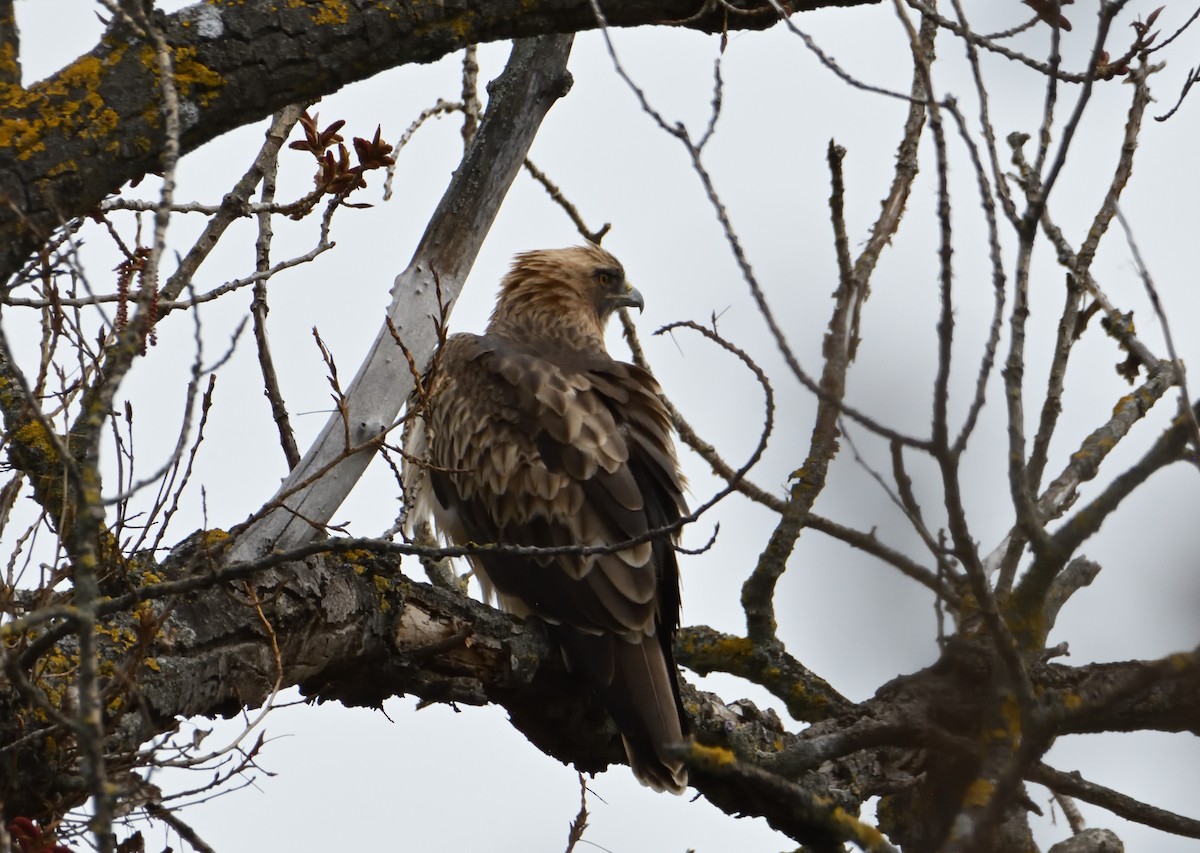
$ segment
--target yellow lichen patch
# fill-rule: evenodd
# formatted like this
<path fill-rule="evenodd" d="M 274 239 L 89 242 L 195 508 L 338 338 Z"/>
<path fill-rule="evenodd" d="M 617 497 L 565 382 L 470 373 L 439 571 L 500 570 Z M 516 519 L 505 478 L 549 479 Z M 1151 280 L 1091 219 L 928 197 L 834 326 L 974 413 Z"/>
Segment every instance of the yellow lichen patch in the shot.
<path fill-rule="evenodd" d="M 210 560 L 219 554 L 225 542 L 229 539 L 229 535 L 226 531 L 219 529 L 197 531 L 193 536 L 197 555 L 206 557 Z"/>
<path fill-rule="evenodd" d="M 107 70 L 121 60 L 126 47 L 119 46 L 103 57 L 86 55 L 67 66 L 58 74 L 27 89 L 15 84 L 0 84 L 0 113 L 11 117 L 0 120 L 0 147 L 16 149 L 18 159 L 27 159 L 35 153 L 46 149 L 45 134 L 50 131 L 86 138 L 98 138 L 112 134 L 119 118 L 98 93 L 101 82 Z"/>
<path fill-rule="evenodd" d="M 326 25 L 344 24 L 348 21 L 349 13 L 346 4 L 341 0 L 323 0 L 313 18 L 314 23 Z"/>
<path fill-rule="evenodd" d="M 391 590 L 391 585 L 387 578 L 377 575 L 372 578 L 377 592 L 382 596 L 386 596 Z M 385 613 L 391 609 L 391 603 L 386 597 L 382 597 L 380 605 L 380 610 Z"/>
<path fill-rule="evenodd" d="M 1014 694 L 1008 693 L 1003 697 L 999 711 L 1001 725 L 995 726 L 986 733 L 991 740 L 1009 745 L 1014 749 L 1019 744 L 1021 736 L 1021 707 Z"/>
<path fill-rule="evenodd" d="M 212 547 L 228 539 L 229 533 L 221 529 L 211 529 L 204 532 L 201 544 L 205 547 Z"/>
<path fill-rule="evenodd" d="M 118 113 L 114 110 L 105 106 L 102 98 L 94 91 L 85 96 L 85 101 L 91 109 L 89 118 L 78 134 L 83 138 L 92 138 L 96 139 L 108 136 L 117 128 L 120 118 Z"/>
<path fill-rule="evenodd" d="M 448 29 L 456 36 L 460 39 L 467 39 L 472 33 L 474 20 L 476 16 L 468 13 L 459 16 L 451 20 L 446 22 Z"/>
<path fill-rule="evenodd" d="M 99 81 L 101 75 L 103 63 L 100 58 L 92 55 L 84 55 L 63 69 L 50 85 L 56 87 L 60 85 L 71 87 L 80 86 L 87 88 L 93 88 Z"/>
<path fill-rule="evenodd" d="M 1077 694 L 1073 693 L 1066 693 L 1062 695 L 1062 702 L 1065 709 L 1069 711 L 1075 711 L 1083 707 L 1084 702 L 1083 698 Z"/>
<path fill-rule="evenodd" d="M 702 637 L 685 636 L 683 643 L 683 648 L 688 655 L 702 657 L 706 659 L 717 657 L 727 661 L 748 657 L 753 654 L 753 642 L 747 638 L 732 636 L 724 636 L 714 639 Z"/>
<path fill-rule="evenodd" d="M 698 762 L 711 766 L 731 766 L 736 764 L 736 757 L 732 751 L 724 748 L 705 745 L 693 742 L 690 751 L 691 757 Z"/>
<path fill-rule="evenodd" d="M 350 549 L 335 556 L 349 566 L 355 573 L 361 576 L 368 572 L 368 567 L 373 555 L 369 550 L 363 549 Z"/>
<path fill-rule="evenodd" d="M 34 154 L 45 149 L 45 144 L 41 138 L 44 131 L 44 126 L 37 122 L 32 122 L 25 119 L 5 119 L 0 121 L 0 147 L 13 148 L 18 151 L 18 159 L 26 160 Z"/>
<path fill-rule="evenodd" d="M 220 89 L 224 87 L 225 81 L 217 72 L 196 59 L 197 52 L 194 47 L 181 47 L 173 50 L 172 61 L 176 87 L 180 97 L 194 100 L 202 107 L 207 106 L 216 98 Z M 139 56 L 140 61 L 154 75 L 157 86 L 160 73 L 160 68 L 154 48 L 147 44 L 142 47 Z M 157 127 L 157 111 L 153 110 L 155 114 L 153 121 L 147 110 L 142 117 Z"/>
<path fill-rule="evenodd" d="M 113 568 L 124 569 L 128 568 L 128 562 L 121 550 L 120 544 L 114 535 L 110 532 L 102 530 L 98 539 L 99 550 L 98 557 L 101 563 L 107 567 Z"/>
<path fill-rule="evenodd" d="M 31 420 L 15 433 L 14 437 L 17 442 L 45 457 L 55 457 L 55 447 L 48 434 L 39 420 Z"/>
<path fill-rule="evenodd" d="M 963 805 L 967 807 L 981 808 L 987 805 L 990 801 L 994 793 L 994 785 L 990 782 L 984 779 L 977 779 L 970 784 L 965 794 L 963 800 Z"/>
<path fill-rule="evenodd" d="M 45 654 L 39 661 L 33 680 L 35 685 L 42 691 L 50 705 L 56 708 L 61 708 L 73 681 L 73 677 L 78 665 L 78 658 L 74 655 L 68 656 L 61 649 L 56 647 Z M 38 714 L 45 714 L 39 707 Z"/>
<path fill-rule="evenodd" d="M 225 80 L 215 71 L 195 59 L 196 53 L 195 48 L 188 47 L 178 49 L 175 54 L 175 70 L 177 86 L 184 97 L 193 97 L 193 92 L 197 87 L 208 90 L 200 93 L 196 99 L 201 106 L 208 106 L 217 95 L 219 89 L 225 86 Z"/>
<path fill-rule="evenodd" d="M 114 652 L 120 653 L 125 652 L 137 645 L 137 638 L 133 631 L 127 628 L 120 628 L 114 625 L 99 625 L 96 630 L 98 634 L 108 639 Z"/>
<path fill-rule="evenodd" d="M 863 822 L 840 807 L 835 807 L 830 813 L 833 823 L 841 827 L 845 837 L 855 839 L 860 842 L 867 842 L 873 845 L 881 846 L 887 843 L 887 839 L 878 829 Z"/>
<path fill-rule="evenodd" d="M 155 672 L 161 672 L 160 666 L 154 657 L 146 657 L 143 662 L 147 668 Z"/>
<path fill-rule="evenodd" d="M 46 172 L 46 177 L 53 178 L 65 174 L 72 173 L 78 171 L 78 166 L 75 160 L 69 159 L 49 168 Z"/>
<path fill-rule="evenodd" d="M 12 42 L 7 42 L 0 46 L 0 73 L 9 79 L 18 79 L 19 67 L 17 61 L 16 47 Z"/>
<path fill-rule="evenodd" d="M 62 511 L 64 492 L 64 479 L 55 445 L 40 421 L 31 420 L 14 433 L 13 440 L 14 452 L 19 450 L 35 491 L 35 497 L 45 508 L 56 516 Z"/>
<path fill-rule="evenodd" d="M 1046 626 L 1044 615 L 1040 610 L 1027 615 L 1022 613 L 1019 608 L 1013 607 L 1006 614 L 1006 620 L 1010 629 L 1019 640 L 1022 646 L 1027 648 L 1038 647 L 1044 643 L 1046 634 Z"/>
<path fill-rule="evenodd" d="M 156 104 L 151 103 L 142 110 L 141 117 L 148 127 L 155 128 L 160 128 L 162 121 L 161 113 Z"/>
<path fill-rule="evenodd" d="M 754 648 L 753 642 L 749 638 L 743 637 L 736 637 L 730 636 L 718 640 L 713 646 L 713 653 L 728 655 L 731 657 L 738 657 L 747 656 L 753 654 Z"/>
<path fill-rule="evenodd" d="M 1192 654 L 1184 653 L 1176 653 L 1169 656 L 1168 660 L 1171 667 L 1178 672 L 1186 672 L 1196 664 Z"/>
<path fill-rule="evenodd" d="M 806 716 L 814 715 L 823 717 L 830 702 L 828 696 L 809 692 L 801 681 L 796 681 L 789 686 L 788 691 L 789 708 L 794 714 L 797 707 L 806 711 Z"/>

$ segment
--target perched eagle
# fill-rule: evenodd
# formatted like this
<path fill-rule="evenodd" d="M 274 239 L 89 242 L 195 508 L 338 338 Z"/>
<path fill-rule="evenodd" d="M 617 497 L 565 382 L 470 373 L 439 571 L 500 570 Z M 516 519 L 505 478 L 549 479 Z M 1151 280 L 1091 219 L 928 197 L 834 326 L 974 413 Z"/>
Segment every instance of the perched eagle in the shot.
<path fill-rule="evenodd" d="M 426 419 L 427 487 L 423 490 L 438 528 L 451 541 L 527 546 L 615 545 L 675 522 L 687 511 L 668 416 L 653 376 L 641 367 L 612 359 L 605 349 L 604 329 L 615 308 L 643 305 L 641 294 L 627 282 L 620 262 L 599 246 L 520 253 L 506 276 L 485 334 L 454 334 L 443 345 L 430 386 Z M 621 733 L 635 777 L 651 788 L 679 793 L 686 787 L 686 769 L 663 748 L 682 741 L 686 725 L 671 646 L 681 610 L 674 535 L 663 535 L 609 554 L 534 556 L 487 552 L 473 556 L 472 565 L 485 591 L 510 613 L 540 616 L 562 648 L 567 665 L 592 685 Z"/>

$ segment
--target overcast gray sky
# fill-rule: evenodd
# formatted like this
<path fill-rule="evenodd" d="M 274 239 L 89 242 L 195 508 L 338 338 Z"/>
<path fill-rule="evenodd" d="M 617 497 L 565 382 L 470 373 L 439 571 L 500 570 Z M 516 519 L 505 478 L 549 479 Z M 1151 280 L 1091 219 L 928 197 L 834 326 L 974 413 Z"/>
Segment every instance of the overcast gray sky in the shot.
<path fill-rule="evenodd" d="M 262 724 L 269 737 L 251 787 L 193 807 L 184 816 L 215 849 L 561 850 L 579 801 L 574 771 L 532 749 L 496 709 L 432 707 L 415 714 L 410 699 L 397 699 L 382 713 L 332 706 L 279 708 Z M 614 223 L 604 245 L 620 257 L 648 303 L 638 322 L 656 375 L 692 424 L 736 466 L 752 451 L 762 420 L 761 394 L 741 367 L 692 336 L 649 338 L 669 320 L 719 318 L 719 329 L 775 376 L 780 409 L 771 448 L 752 479 L 778 491 L 806 453 L 815 400 L 787 377 L 681 146 L 654 127 L 615 72 L 598 33 L 577 36 L 571 62 L 575 88 L 550 112 L 530 156 L 573 200 L 591 227 Z M 724 112 L 706 160 L 774 310 L 806 368 L 815 374 L 837 274 L 828 218 L 826 146 L 831 138 L 846 147 L 847 215 L 852 247 L 860 246 L 889 183 L 905 105 L 850 88 L 821 66 L 795 35 L 778 26 L 769 32 L 732 34 L 723 58 Z M 382 318 L 392 280 L 404 267 L 461 151 L 457 117 L 424 127 L 398 159 L 393 200 L 382 202 L 378 176 L 362 196 L 376 207 L 342 211 L 334 225 L 338 249 L 273 280 L 269 324 L 284 391 L 302 449 L 326 421 L 330 393 L 310 330 L 317 325 L 345 377 L 352 375 Z M 1084 549 L 1104 570 L 1063 612 L 1050 643 L 1069 641 L 1072 663 L 1158 656 L 1197 645 L 1200 476 L 1178 465 L 1156 476 Z M 885 681 L 936 659 L 932 597 L 896 571 L 807 531 L 777 593 L 782 635 L 792 653 L 853 700 L 866 699 Z M 873 280 L 848 399 L 883 422 L 919 434 L 927 432 L 936 353 L 937 272 L 934 165 L 927 144 L 905 225 Z M 1145 125 L 1131 185 L 1122 202 L 1171 319 L 1180 357 L 1200 366 L 1196 204 L 1200 102 L 1189 102 L 1169 123 Z M 259 384 L 252 339 L 247 334 L 223 370 L 197 476 L 206 493 L 207 523 L 196 488 L 171 542 L 202 525 L 229 528 L 270 498 L 286 470 Z M 757 820 L 733 820 L 702 801 L 654 794 L 618 767 L 591 781 L 589 842 L 607 851 L 775 851 L 795 846 Z M 1068 738 L 1055 746 L 1048 761 L 1154 804 L 1196 816 L 1200 747 L 1188 736 L 1141 735 Z M 685 545 L 701 545 L 719 519 L 722 533 L 709 553 L 684 559 L 684 621 L 740 633 L 739 588 L 774 524 L 769 513 L 733 497 L 686 535 Z M 707 121 L 718 38 L 663 27 L 612 33 L 622 60 L 660 112 L 697 130 Z M 991 281 L 974 181 L 959 145 L 953 153 L 957 343 L 953 413 L 965 412 L 991 310 Z M 525 174 L 509 194 L 452 319 L 455 329 L 478 330 L 489 312 L 496 283 L 516 251 L 578 243 L 574 227 Z M 423 107 L 458 96 L 458 56 L 432 65 L 399 68 L 330 96 L 316 107 L 324 121 L 347 119 L 346 135 L 371 136 L 377 123 L 394 142 Z M 905 36 L 890 5 L 807 13 L 793 19 L 850 73 L 871 84 L 907 91 L 910 68 Z M 1100 85 L 1050 209 L 1077 246 L 1112 174 L 1131 88 Z M 159 343 L 123 389 L 137 412 L 144 472 L 169 454 L 190 361 L 190 321 L 178 314 L 164 322 Z M 1048 471 L 1056 475 L 1081 438 L 1101 423 L 1128 386 L 1112 370 L 1122 354 L 1093 326 L 1074 357 L 1064 417 Z M 92 46 L 100 33 L 95 0 L 17 0 L 27 81 L 47 75 Z M 999 384 L 992 382 L 990 404 L 968 456 L 970 522 L 986 553 L 1013 524 L 1004 467 L 1004 416 Z M 816 510 L 923 557 L 918 540 L 844 444 Z M 254 155 L 264 128 L 263 123 L 228 134 L 182 161 L 176 198 L 215 202 Z M 985 63 L 997 133 L 1035 132 L 1042 112 L 1042 80 L 1028 70 L 989 56 Z M 1125 243 L 1116 233 L 1107 240 L 1092 271 L 1119 308 L 1135 311 L 1139 332 L 1157 354 L 1166 350 Z M 1062 296 L 1063 274 L 1042 245 L 1035 269 L 1028 392 L 1038 394 Z M 364 536 L 385 531 L 398 511 L 398 492 L 386 468 L 376 464 L 335 518 Z M 199 291 L 253 270 L 253 236 L 242 222 L 198 277 Z M 1090 824 L 1114 828 L 1131 850 L 1196 851 L 1200 843 L 1153 833 L 1082 804 Z M 225 346 L 250 301 L 248 292 L 201 309 L 210 362 Z M 968 118 L 976 114 L 960 47 L 943 34 L 940 94 L 957 94 Z M 1155 83 L 1157 114 L 1172 103 L 1200 39 L 1191 32 Z M 967 4 L 975 31 L 992 32 L 1023 21 L 1029 10 L 1014 1 Z M 1068 10 L 1075 28 L 1062 43 L 1067 65 L 1078 68 L 1090 45 L 1095 3 L 1083 0 Z M 1112 471 L 1138 457 L 1176 407 L 1168 401 L 1111 458 Z M 310 186 L 311 163 L 297 152 L 284 157 L 280 197 L 298 196 Z M 315 222 L 277 225 L 276 258 L 315 243 Z M 701 460 L 684 454 L 695 503 L 718 487 Z M 729 678 L 703 680 L 729 702 L 744 694 L 770 705 L 762 692 Z M 939 495 L 932 468 L 916 466 L 917 496 L 932 510 Z M 851 430 L 868 463 L 887 471 L 887 447 Z M 507 56 L 507 44 L 482 48 L 483 78 L 496 75 Z M 177 216 L 170 244 L 184 248 L 203 222 Z M 1050 31 L 1038 26 L 1015 46 L 1044 56 Z M 1069 833 L 1062 817 L 1037 824 L 1045 847 Z M 157 780 L 170 790 L 197 787 L 203 779 L 180 773 Z M 116 262 L 99 251 L 89 262 L 100 277 Z M 1172 29 L 1190 8 L 1164 12 L 1163 29 Z M 1078 91 L 1064 86 L 1060 110 L 1065 115 Z M 1033 799 L 1050 815 L 1047 792 L 1033 785 Z M 126 195 L 155 192 L 153 179 Z M 238 730 L 225 723 L 211 740 Z M 1157 4 L 1133 2 L 1143 16 Z M 155 827 L 149 849 L 165 843 Z"/>

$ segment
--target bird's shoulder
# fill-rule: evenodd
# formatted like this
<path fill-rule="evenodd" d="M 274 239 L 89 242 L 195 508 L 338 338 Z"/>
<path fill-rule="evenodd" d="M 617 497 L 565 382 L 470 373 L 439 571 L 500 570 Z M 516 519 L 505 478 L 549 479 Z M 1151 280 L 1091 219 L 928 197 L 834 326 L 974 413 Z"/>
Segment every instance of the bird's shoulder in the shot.
<path fill-rule="evenodd" d="M 623 421 L 626 409 L 643 420 L 649 418 L 658 428 L 669 428 L 669 418 L 659 396 L 662 391 L 650 372 L 637 365 L 615 359 L 603 350 L 573 348 L 550 342 L 520 339 L 497 334 L 455 334 L 443 345 L 437 369 L 439 385 L 456 396 L 480 403 L 493 403 L 501 398 L 510 405 L 527 412 L 562 418 L 573 409 L 591 410 L 596 417 L 606 412 Z"/>
<path fill-rule="evenodd" d="M 652 374 L 639 366 L 614 359 L 605 352 L 570 350 L 494 334 L 459 334 L 448 339 L 441 354 L 440 376 L 432 402 L 438 465 L 497 474 L 482 478 L 499 486 L 511 486 L 520 469 L 536 469 L 520 476 L 536 476 L 539 491 L 556 493 L 573 483 L 588 483 L 589 493 L 598 489 L 629 511 L 641 512 L 645 493 L 657 493 L 671 508 L 667 514 L 676 517 L 685 510 L 669 415 Z M 463 476 L 462 490 L 479 488 L 479 477 Z M 577 508 L 579 495 L 569 502 Z"/>

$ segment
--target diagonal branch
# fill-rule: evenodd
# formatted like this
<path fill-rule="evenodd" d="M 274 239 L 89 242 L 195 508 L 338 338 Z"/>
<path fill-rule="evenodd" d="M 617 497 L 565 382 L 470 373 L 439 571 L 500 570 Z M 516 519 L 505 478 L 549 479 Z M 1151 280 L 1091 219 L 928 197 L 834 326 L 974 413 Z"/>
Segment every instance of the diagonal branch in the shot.
<path fill-rule="evenodd" d="M 545 36 L 516 43 L 506 70 L 493 84 L 490 105 L 472 142 L 432 218 L 408 268 L 396 279 L 387 316 L 420 366 L 428 362 L 438 341 L 438 324 L 457 297 L 510 184 L 518 172 L 544 116 L 571 83 L 565 69 L 572 36 Z M 237 561 L 273 548 L 289 548 L 318 536 L 374 456 L 374 441 L 390 430 L 414 383 L 408 371 L 397 368 L 398 349 L 385 322 L 346 394 L 345 413 L 337 412 L 284 483 L 273 502 L 285 505 L 258 521 L 240 537 L 231 557 Z M 347 431 L 354 446 L 372 445 L 344 458 Z M 328 473 L 297 490 L 313 473 L 333 464 Z"/>
<path fill-rule="evenodd" d="M 1065 772 L 1057 770 L 1040 762 L 1032 768 L 1026 776 L 1029 780 L 1043 785 L 1055 792 L 1067 795 L 1102 807 L 1123 818 L 1174 834 L 1200 839 L 1200 820 L 1177 814 L 1140 801 L 1114 790 L 1086 780 L 1077 772 Z"/>
<path fill-rule="evenodd" d="M 1123 500 L 1160 469 L 1184 458 L 1183 453 L 1191 436 L 1191 425 L 1197 416 L 1193 411 L 1176 416 L 1170 428 L 1163 433 L 1139 460 L 1124 471 L 1087 505 L 1079 509 L 1050 539 L 1050 547 L 1043 553 L 1037 555 L 1033 564 L 1016 588 L 1014 601 L 1022 613 L 1027 616 L 1041 613 L 1051 585 L 1068 560 L 1083 543 L 1099 530 L 1105 519 L 1119 507 Z"/>

